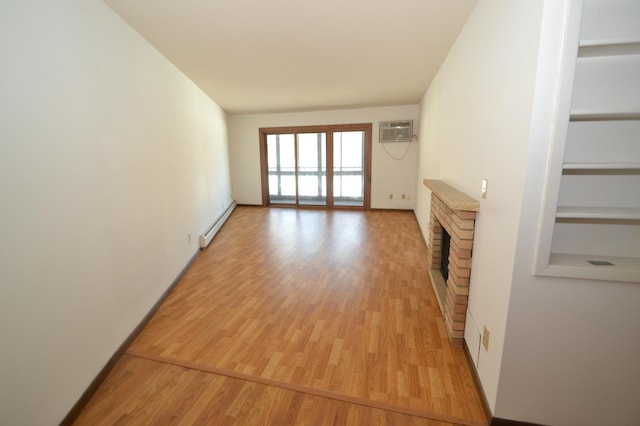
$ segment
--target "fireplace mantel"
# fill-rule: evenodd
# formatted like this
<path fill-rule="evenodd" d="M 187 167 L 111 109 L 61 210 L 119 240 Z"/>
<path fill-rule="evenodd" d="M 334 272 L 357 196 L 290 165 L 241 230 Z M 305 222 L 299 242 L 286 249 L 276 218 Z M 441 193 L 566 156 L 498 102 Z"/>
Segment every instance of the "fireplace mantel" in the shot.
<path fill-rule="evenodd" d="M 452 210 L 473 211 L 477 212 L 479 209 L 480 203 L 473 198 L 461 192 L 440 180 L 423 179 L 423 184 L 435 194 Z"/>
<path fill-rule="evenodd" d="M 430 269 L 429 273 L 439 304 L 450 340 L 454 343 L 461 343 L 464 336 L 471 270 L 471 262 L 476 214 L 480 205 L 478 201 L 441 181 L 424 179 L 424 184 L 432 191 L 431 198 L 429 233 L 427 249 L 428 262 Z M 443 242 L 443 229 L 450 235 L 447 270 L 448 276 L 446 284 L 440 271 Z"/>

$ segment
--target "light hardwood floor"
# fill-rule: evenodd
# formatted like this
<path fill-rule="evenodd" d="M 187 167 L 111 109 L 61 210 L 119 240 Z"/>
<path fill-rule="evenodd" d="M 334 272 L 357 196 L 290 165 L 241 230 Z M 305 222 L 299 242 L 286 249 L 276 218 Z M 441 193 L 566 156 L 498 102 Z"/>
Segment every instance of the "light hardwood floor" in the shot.
<path fill-rule="evenodd" d="M 488 423 L 462 349 L 450 345 L 426 269 L 426 250 L 413 212 L 367 211 L 327 211 L 238 207 L 208 248 L 197 259 L 123 357 L 78 418 L 76 424 L 417 424 L 437 425 L 453 424 L 482 425 Z"/>

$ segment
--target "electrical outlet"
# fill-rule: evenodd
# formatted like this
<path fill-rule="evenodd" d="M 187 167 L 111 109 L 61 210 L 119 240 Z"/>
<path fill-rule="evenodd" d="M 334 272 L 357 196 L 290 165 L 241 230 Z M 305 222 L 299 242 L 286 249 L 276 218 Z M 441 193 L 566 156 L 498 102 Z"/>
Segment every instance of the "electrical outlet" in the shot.
<path fill-rule="evenodd" d="M 187 236 L 188 242 L 191 242 L 192 238 L 192 234 L 190 233 L 188 233 Z"/>
<path fill-rule="evenodd" d="M 482 198 L 486 199 L 487 197 L 488 181 L 487 179 L 483 179 L 482 182 L 481 194 Z"/>
<path fill-rule="evenodd" d="M 393 194 L 389 194 L 389 199 L 392 200 L 393 198 Z"/>
<path fill-rule="evenodd" d="M 406 194 L 402 194 L 402 199 L 406 199 Z"/>
<path fill-rule="evenodd" d="M 482 344 L 485 350 L 488 351 L 489 343 L 490 333 L 488 329 L 485 324 L 483 331 L 482 338 Z"/>

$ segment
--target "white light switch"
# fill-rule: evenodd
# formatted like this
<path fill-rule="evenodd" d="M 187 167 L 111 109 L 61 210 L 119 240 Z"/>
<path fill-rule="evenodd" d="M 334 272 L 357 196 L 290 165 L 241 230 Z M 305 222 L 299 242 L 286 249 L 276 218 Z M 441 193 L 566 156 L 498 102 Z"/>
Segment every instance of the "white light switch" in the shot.
<path fill-rule="evenodd" d="M 487 195 L 488 180 L 487 179 L 483 179 L 482 182 L 482 187 L 481 192 L 482 198 L 486 199 Z"/>

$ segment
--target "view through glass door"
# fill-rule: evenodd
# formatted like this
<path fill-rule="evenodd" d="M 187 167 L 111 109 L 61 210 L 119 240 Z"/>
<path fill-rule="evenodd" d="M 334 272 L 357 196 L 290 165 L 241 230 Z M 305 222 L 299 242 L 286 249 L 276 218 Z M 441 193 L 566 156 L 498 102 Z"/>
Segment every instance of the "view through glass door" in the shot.
<path fill-rule="evenodd" d="M 326 156 L 326 133 L 301 133 L 296 135 L 297 159 L 297 182 L 298 204 L 303 205 L 327 205 L 327 179 Z"/>
<path fill-rule="evenodd" d="M 260 129 L 260 140 L 263 205 L 277 205 L 369 208 L 370 201 L 371 123 L 358 125 L 309 126 L 293 128 L 270 128 Z"/>
<path fill-rule="evenodd" d="M 364 184 L 365 180 L 364 158 L 365 146 L 365 131 L 350 131 L 346 132 L 333 132 L 333 195 L 334 205 L 347 206 L 363 206 L 365 190 Z"/>

